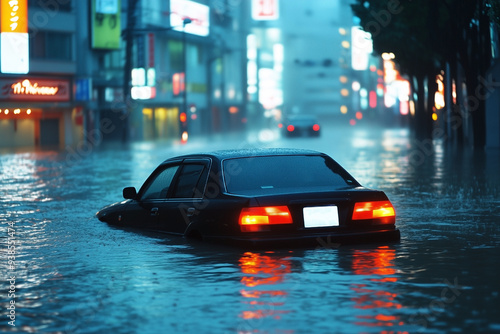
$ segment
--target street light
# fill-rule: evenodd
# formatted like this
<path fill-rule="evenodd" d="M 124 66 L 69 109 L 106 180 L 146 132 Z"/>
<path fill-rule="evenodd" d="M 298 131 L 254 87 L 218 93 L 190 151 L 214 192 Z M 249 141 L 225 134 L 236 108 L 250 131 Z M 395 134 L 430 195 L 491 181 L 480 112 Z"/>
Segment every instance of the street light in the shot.
<path fill-rule="evenodd" d="M 183 106 L 182 111 L 186 116 L 186 121 L 181 124 L 182 128 L 181 141 L 186 143 L 188 139 L 188 133 L 187 124 L 188 120 L 187 116 L 188 114 L 187 99 L 187 62 L 186 33 L 185 29 L 186 25 L 191 23 L 193 21 L 189 18 L 184 18 L 183 21 L 183 72 L 184 74 L 183 79 L 184 83 L 183 96 Z"/>

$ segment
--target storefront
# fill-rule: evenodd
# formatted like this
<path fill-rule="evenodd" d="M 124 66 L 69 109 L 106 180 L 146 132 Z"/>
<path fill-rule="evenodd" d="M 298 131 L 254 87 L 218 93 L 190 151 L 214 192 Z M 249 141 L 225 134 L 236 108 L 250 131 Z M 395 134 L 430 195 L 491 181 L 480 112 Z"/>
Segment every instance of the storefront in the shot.
<path fill-rule="evenodd" d="M 144 107 L 142 111 L 143 139 L 147 140 L 162 139 L 176 139 L 180 138 L 179 127 L 179 109 L 176 107 Z"/>
<path fill-rule="evenodd" d="M 20 77 L 7 78 L 3 76 L 0 80 L 0 148 L 61 148 L 67 145 L 76 144 L 81 138 L 83 131 L 83 118 L 80 110 L 73 108 L 71 104 L 71 82 L 67 79 Z"/>

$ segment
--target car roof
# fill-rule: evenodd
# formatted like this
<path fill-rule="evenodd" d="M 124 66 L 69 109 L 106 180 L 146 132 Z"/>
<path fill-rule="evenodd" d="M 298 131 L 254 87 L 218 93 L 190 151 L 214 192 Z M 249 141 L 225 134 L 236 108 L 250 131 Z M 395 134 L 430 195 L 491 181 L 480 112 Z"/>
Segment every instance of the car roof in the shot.
<path fill-rule="evenodd" d="M 281 148 L 260 148 L 256 149 L 243 149 L 221 150 L 214 151 L 205 153 L 201 153 L 189 154 L 170 158 L 163 162 L 168 162 L 174 160 L 186 159 L 207 158 L 214 158 L 218 160 L 232 159 L 237 158 L 255 157 L 266 156 L 279 156 L 302 155 L 324 155 L 324 153 L 312 150 L 303 149 Z"/>

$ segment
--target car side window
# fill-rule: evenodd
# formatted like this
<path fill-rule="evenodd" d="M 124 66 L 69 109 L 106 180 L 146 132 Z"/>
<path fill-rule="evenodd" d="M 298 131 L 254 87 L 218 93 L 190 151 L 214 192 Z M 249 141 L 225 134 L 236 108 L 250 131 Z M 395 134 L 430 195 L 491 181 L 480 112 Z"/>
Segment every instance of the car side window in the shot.
<path fill-rule="evenodd" d="M 207 178 L 208 172 L 208 167 L 204 164 L 185 164 L 182 168 L 177 179 L 177 183 L 172 196 L 174 198 L 197 198 L 202 197 L 205 183 Z"/>
<path fill-rule="evenodd" d="M 172 166 L 168 167 L 159 173 L 150 183 L 144 192 L 142 196 L 142 200 L 149 199 L 166 199 L 168 191 L 170 188 L 173 179 L 176 173 L 180 166 Z"/>

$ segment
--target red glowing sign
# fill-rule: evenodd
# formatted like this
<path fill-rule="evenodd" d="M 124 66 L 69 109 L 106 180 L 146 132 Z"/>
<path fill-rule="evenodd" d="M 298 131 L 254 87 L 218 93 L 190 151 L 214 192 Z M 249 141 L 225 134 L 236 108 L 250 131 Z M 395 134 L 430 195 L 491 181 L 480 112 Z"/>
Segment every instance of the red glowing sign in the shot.
<path fill-rule="evenodd" d="M 370 108 L 376 108 L 377 106 L 377 95 L 375 91 L 370 91 L 369 96 L 369 104 Z"/>
<path fill-rule="evenodd" d="M 175 73 L 174 75 L 173 73 L 172 83 L 172 87 L 174 96 L 176 96 L 180 94 L 180 93 L 184 91 L 185 87 L 184 77 L 184 73 Z"/>
<path fill-rule="evenodd" d="M 252 18 L 255 20 L 275 20 L 279 18 L 279 0 L 252 0 Z"/>

